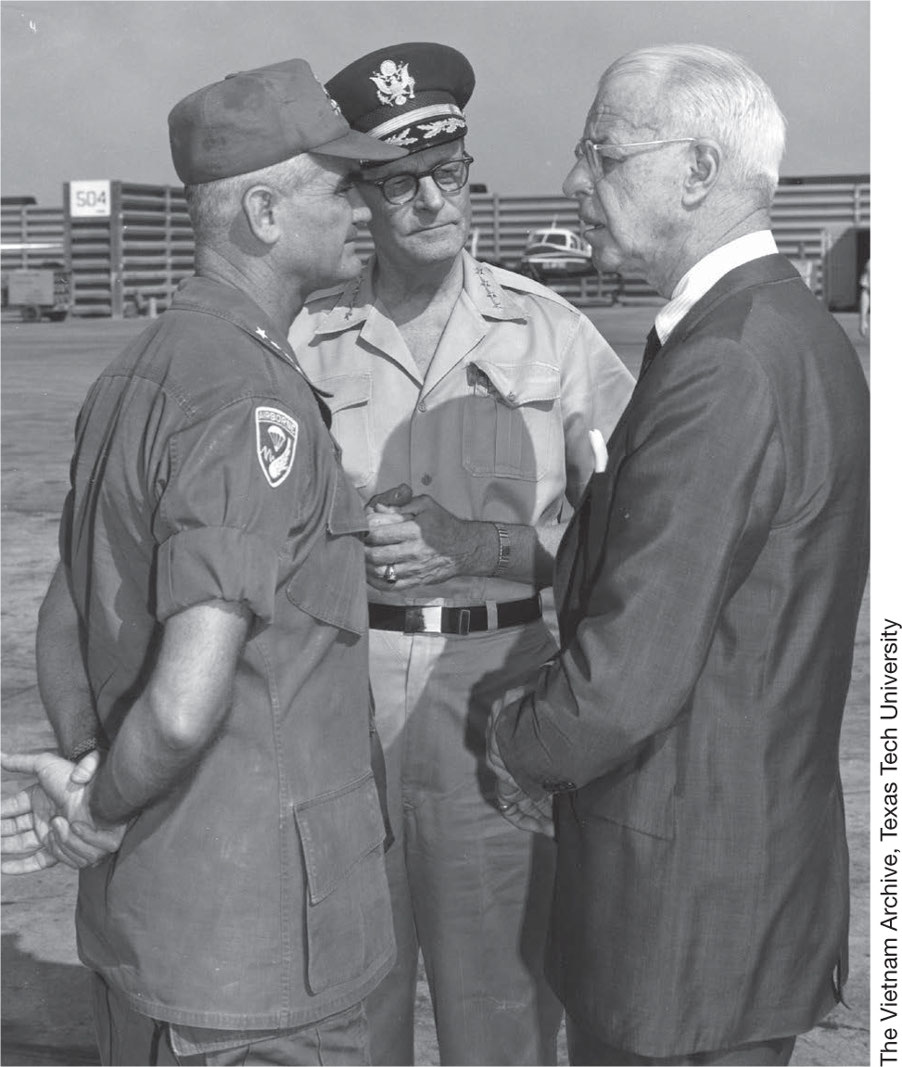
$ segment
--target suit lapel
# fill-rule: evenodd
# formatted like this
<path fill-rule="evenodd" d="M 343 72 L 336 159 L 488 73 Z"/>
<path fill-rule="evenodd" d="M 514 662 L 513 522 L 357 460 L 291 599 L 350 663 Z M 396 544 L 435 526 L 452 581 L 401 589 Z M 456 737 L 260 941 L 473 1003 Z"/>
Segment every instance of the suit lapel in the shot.
<path fill-rule="evenodd" d="M 606 526 L 601 513 L 610 506 L 611 487 L 623 455 L 620 429 L 627 423 L 634 400 L 630 401 L 609 441 L 609 462 L 606 471 L 591 478 L 566 531 L 558 552 L 554 589 L 561 629 L 562 647 L 572 636 L 568 622 L 575 613 L 578 620 L 585 579 L 590 570 L 594 570 L 602 552 Z M 668 352 L 687 338 L 695 328 L 725 300 L 745 290 L 764 285 L 802 279 L 786 257 L 776 254 L 758 258 L 729 271 L 696 303 L 679 323 L 655 357 L 656 361 L 666 358 Z"/>

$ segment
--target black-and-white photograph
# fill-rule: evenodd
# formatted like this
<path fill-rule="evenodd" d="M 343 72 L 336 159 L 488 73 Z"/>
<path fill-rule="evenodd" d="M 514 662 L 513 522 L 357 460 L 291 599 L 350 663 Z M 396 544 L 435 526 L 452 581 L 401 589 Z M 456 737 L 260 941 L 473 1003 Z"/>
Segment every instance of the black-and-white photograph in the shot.
<path fill-rule="evenodd" d="M 2 754 L 2 1063 L 13 1065 L 862 1065 L 900 1062 L 898 664 L 902 599 L 888 504 L 899 466 L 871 429 L 887 425 L 900 374 L 886 342 L 872 383 L 871 275 L 888 288 L 887 230 L 871 271 L 872 49 L 894 32 L 887 5 L 841 0 L 0 0 L 2 144 Z"/>

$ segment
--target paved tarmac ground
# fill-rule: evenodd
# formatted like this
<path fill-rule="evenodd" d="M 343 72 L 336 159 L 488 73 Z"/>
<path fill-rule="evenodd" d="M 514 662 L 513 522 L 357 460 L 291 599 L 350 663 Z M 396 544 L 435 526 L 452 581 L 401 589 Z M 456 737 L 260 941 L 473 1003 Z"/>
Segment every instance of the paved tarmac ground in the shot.
<path fill-rule="evenodd" d="M 66 490 L 75 416 L 89 384 L 104 365 L 146 325 L 142 321 L 77 320 L 69 323 L 28 325 L 7 321 L 2 328 L 2 575 L 2 645 L 0 649 L 3 749 L 26 752 L 55 746 L 37 696 L 33 647 L 38 606 L 58 556 L 56 545 L 58 519 Z M 57 867 L 38 874 L 2 880 L 2 1064 L 99 1064 L 92 1034 L 86 976 L 76 956 L 73 918 L 77 876 L 67 868 Z M 868 1064 L 869 981 L 868 914 L 869 813 L 868 636 L 869 603 L 866 595 L 859 625 L 852 682 L 842 736 L 842 763 L 852 868 L 851 974 L 845 995 L 849 1007 L 840 1006 L 811 1033 L 800 1038 L 792 1062 L 798 1065 L 859 1065 Z M 636 370 L 656 306 L 648 305 L 586 310 L 631 369 Z M 416 1063 L 430 1066 L 439 1063 L 427 990 L 422 975 L 418 989 Z M 867 374 L 870 348 L 857 337 L 855 315 L 837 316 L 855 343 Z M 2 782 L 3 796 L 18 790 L 22 781 L 8 774 Z M 563 1034 L 559 1046 L 560 1062 L 567 1062 Z"/>

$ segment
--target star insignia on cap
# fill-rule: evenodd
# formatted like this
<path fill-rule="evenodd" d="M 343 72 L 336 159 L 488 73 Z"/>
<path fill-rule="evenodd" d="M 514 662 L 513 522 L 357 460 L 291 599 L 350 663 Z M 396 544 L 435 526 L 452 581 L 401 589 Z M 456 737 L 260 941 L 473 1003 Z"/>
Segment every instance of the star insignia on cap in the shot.
<path fill-rule="evenodd" d="M 339 117 L 344 117 L 338 104 L 328 92 L 329 91 L 324 90 L 328 100 L 333 110 Z"/>
<path fill-rule="evenodd" d="M 340 107 L 338 104 L 318 78 L 314 75 L 314 79 L 322 90 L 334 112 L 340 117 L 344 117 Z"/>

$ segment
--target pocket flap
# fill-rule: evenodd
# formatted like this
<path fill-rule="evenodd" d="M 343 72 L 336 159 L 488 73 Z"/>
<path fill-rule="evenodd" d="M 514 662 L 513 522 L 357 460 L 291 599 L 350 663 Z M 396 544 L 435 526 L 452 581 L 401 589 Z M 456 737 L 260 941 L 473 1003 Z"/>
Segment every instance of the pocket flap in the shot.
<path fill-rule="evenodd" d="M 488 378 L 501 399 L 509 405 L 515 407 L 529 403 L 553 401 L 560 398 L 560 374 L 557 366 L 537 362 L 505 364 L 482 359 L 472 361 Z"/>
<path fill-rule="evenodd" d="M 362 636 L 368 627 L 363 540 L 362 536 L 368 528 L 364 509 L 359 496 L 337 464 L 326 519 L 326 533 L 315 541 L 303 562 L 291 578 L 286 593 L 288 600 L 304 612 L 331 625 Z"/>
<path fill-rule="evenodd" d="M 333 414 L 346 408 L 368 403 L 372 393 L 372 381 L 371 376 L 368 372 L 334 376 L 320 380 L 315 383 L 317 389 L 329 395 L 329 406 Z"/>
<path fill-rule="evenodd" d="M 368 524 L 363 504 L 359 495 L 350 482 L 345 472 L 340 470 L 336 478 L 326 524 L 329 532 L 335 536 L 350 533 L 368 533 Z"/>
<path fill-rule="evenodd" d="M 305 861 L 310 902 L 316 905 L 333 892 L 360 859 L 382 846 L 385 829 L 374 777 L 371 773 L 340 790 L 295 805 L 294 812 Z"/>

